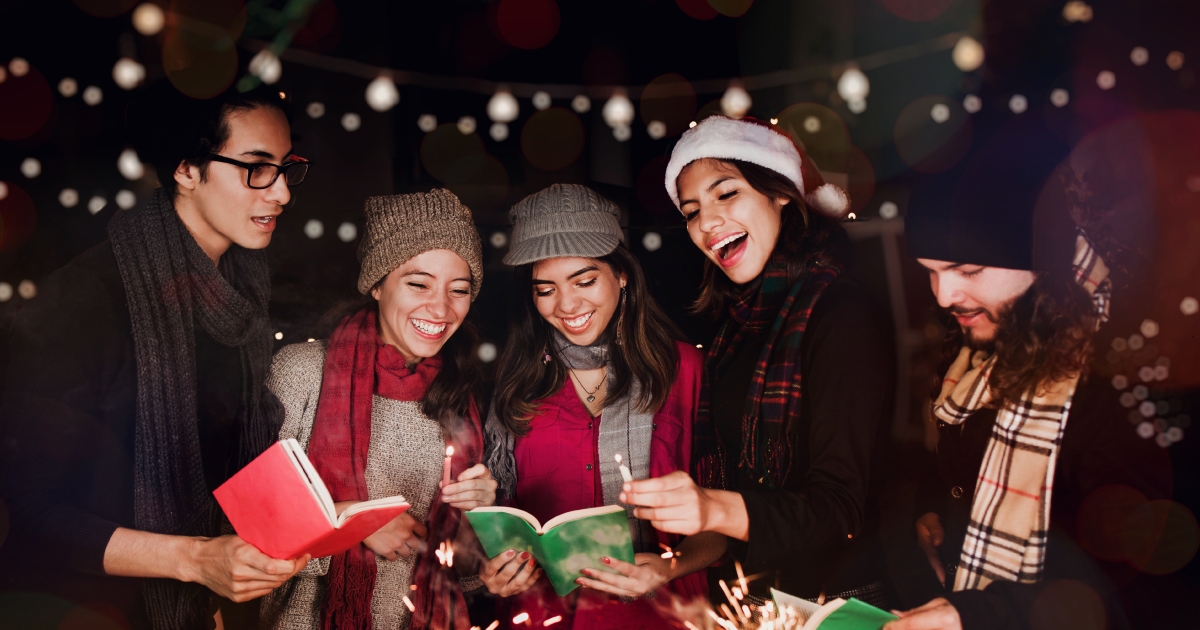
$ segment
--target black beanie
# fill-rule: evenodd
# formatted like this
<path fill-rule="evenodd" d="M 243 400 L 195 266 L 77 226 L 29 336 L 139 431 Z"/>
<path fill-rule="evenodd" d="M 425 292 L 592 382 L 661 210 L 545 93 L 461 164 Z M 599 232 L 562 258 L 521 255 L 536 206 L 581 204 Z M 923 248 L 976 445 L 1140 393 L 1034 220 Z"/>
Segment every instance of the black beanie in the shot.
<path fill-rule="evenodd" d="M 1074 255 L 1074 224 L 1071 218 L 1064 177 L 1069 148 L 1049 133 L 1040 119 L 1032 118 L 1000 128 L 991 140 L 969 154 L 959 166 L 942 174 L 923 177 L 914 187 L 905 219 L 906 250 L 911 257 L 1012 269 L 1042 271 L 1068 268 Z"/>

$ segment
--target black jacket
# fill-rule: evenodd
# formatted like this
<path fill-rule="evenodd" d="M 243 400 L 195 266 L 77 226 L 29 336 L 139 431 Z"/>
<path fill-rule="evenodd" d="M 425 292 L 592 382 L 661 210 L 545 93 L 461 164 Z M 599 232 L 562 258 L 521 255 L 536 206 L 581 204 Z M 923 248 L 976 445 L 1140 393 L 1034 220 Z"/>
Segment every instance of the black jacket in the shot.
<path fill-rule="evenodd" d="M 0 397 L 0 496 L 8 509 L 11 527 L 0 549 L 0 590 L 29 592 L 17 598 L 18 608 L 33 614 L 38 607 L 71 607 L 84 602 L 99 602 L 115 608 L 135 628 L 147 627 L 138 579 L 107 576 L 102 567 L 108 541 L 118 527 L 135 528 L 133 506 L 136 376 L 132 331 L 124 287 L 110 243 L 105 240 L 44 280 L 39 295 L 17 319 L 12 336 L 7 373 Z M 218 344 L 197 327 L 198 419 L 206 480 L 211 491 L 229 477 L 227 461 L 236 444 L 235 419 L 241 400 L 241 367 L 238 349 Z"/>
<path fill-rule="evenodd" d="M 1130 613 L 1147 585 L 1134 567 L 1117 556 L 1126 553 L 1114 547 L 1117 520 L 1123 518 L 1120 506 L 1112 501 L 1112 492 L 1137 491 L 1150 500 L 1170 498 L 1171 474 L 1166 451 L 1152 441 L 1138 437 L 1128 409 L 1119 404 L 1119 393 L 1104 379 L 1092 378 L 1080 385 L 1073 399 L 1057 461 L 1052 486 L 1051 519 L 1044 577 L 1040 583 L 993 582 L 985 589 L 950 593 L 939 584 L 922 554 L 908 553 L 909 561 L 920 567 L 913 582 L 922 602 L 939 596 L 948 599 L 958 610 L 964 630 L 1029 628 L 1060 614 L 1089 614 L 1077 602 L 1093 597 L 1104 606 L 1091 611 L 1106 616 L 1108 629 L 1127 628 L 1138 615 Z M 996 417 L 996 409 L 980 410 L 959 426 L 940 424 L 936 471 L 920 483 L 913 520 L 928 512 L 938 513 L 947 537 L 938 550 L 945 565 L 957 565 L 962 548 L 979 470 Z M 953 587 L 953 575 L 947 575 L 948 586 Z"/>

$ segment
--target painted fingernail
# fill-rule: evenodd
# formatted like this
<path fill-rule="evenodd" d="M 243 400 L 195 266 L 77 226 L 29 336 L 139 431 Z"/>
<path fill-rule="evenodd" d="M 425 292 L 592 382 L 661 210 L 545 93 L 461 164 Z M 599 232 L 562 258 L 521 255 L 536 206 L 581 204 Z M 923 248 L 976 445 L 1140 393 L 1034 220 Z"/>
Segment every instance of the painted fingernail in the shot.
<path fill-rule="evenodd" d="M 516 554 L 515 550 L 511 550 L 511 549 L 506 552 L 507 557 L 511 557 L 510 558 Z"/>
<path fill-rule="evenodd" d="M 607 557 L 603 557 L 602 560 L 605 564 L 611 564 L 611 558 Z"/>
<path fill-rule="evenodd" d="M 531 554 L 528 552 L 522 552 L 521 556 L 520 556 L 522 560 L 529 558 Z"/>
<path fill-rule="evenodd" d="M 585 586 L 584 585 L 582 581 L 582 578 L 577 578 L 575 581 L 575 583 L 581 586 Z"/>
<path fill-rule="evenodd" d="M 591 570 L 586 568 L 580 570 L 580 572 L 586 575 L 591 575 Z"/>

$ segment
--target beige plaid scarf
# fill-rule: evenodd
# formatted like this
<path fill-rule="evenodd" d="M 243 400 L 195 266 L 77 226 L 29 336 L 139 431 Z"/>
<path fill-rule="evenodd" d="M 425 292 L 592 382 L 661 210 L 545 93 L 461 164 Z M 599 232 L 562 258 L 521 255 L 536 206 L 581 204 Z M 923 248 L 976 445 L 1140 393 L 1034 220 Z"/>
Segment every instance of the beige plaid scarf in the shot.
<path fill-rule="evenodd" d="M 1001 407 L 980 470 L 967 531 L 953 590 L 982 589 L 994 581 L 1038 582 L 1043 572 L 1056 459 L 1079 375 L 1062 381 L 1046 383 L 1017 402 Z M 997 357 L 964 347 L 946 374 L 941 391 L 932 408 L 933 417 L 950 424 L 959 425 L 992 399 L 987 382 Z M 1111 289 L 1107 267 L 1081 230 L 1076 240 L 1076 253 L 1073 265 L 1077 280 L 1092 296 L 1101 323 L 1107 319 Z"/>

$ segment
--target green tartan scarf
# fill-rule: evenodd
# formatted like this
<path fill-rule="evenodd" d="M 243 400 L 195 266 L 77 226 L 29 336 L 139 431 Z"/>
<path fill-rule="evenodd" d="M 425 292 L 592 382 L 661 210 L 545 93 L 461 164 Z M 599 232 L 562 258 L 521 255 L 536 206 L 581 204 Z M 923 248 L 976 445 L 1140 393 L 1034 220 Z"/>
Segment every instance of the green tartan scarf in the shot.
<path fill-rule="evenodd" d="M 782 486 L 790 470 L 791 446 L 790 423 L 800 414 L 801 384 L 801 344 L 812 309 L 825 288 L 835 281 L 842 271 L 841 265 L 825 256 L 813 256 L 808 259 L 799 278 L 794 282 L 789 280 L 787 255 L 776 252 L 769 260 L 759 277 L 747 285 L 739 299 L 730 306 L 729 316 L 722 325 L 707 353 L 694 434 L 694 476 L 703 487 L 729 489 L 737 486 L 731 470 L 746 471 L 755 479 L 773 489 Z M 736 461 L 732 460 L 710 417 L 712 387 L 727 369 L 747 337 L 756 338 L 764 329 L 767 333 L 753 373 L 742 418 L 742 444 Z"/>

